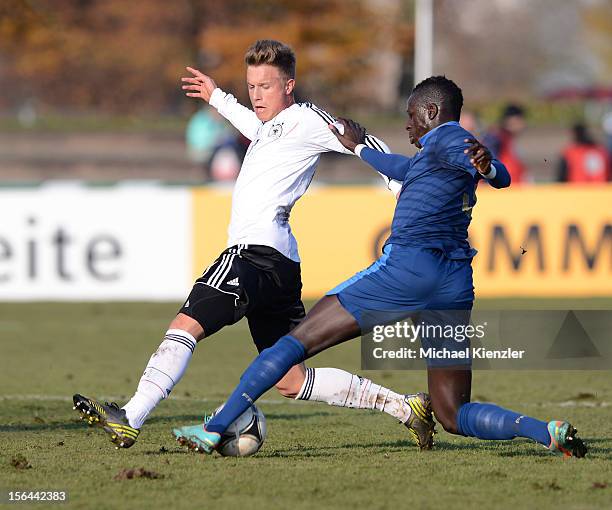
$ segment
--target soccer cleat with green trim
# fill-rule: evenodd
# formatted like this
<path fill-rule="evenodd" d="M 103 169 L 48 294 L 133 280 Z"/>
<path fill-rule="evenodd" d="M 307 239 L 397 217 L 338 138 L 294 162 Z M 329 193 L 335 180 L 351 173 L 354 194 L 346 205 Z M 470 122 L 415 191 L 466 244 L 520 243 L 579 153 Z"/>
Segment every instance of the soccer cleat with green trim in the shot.
<path fill-rule="evenodd" d="M 550 444 L 548 448 L 552 453 L 560 453 L 567 457 L 573 456 L 579 458 L 583 458 L 587 453 L 587 448 L 583 441 L 577 437 L 577 431 L 569 422 L 563 421 L 550 421 L 548 424 L 548 430 L 551 440 Z"/>
<path fill-rule="evenodd" d="M 205 426 L 206 423 L 210 417 L 208 417 L 203 424 L 182 427 L 173 429 L 173 434 L 178 443 L 182 446 L 186 446 L 189 450 L 200 453 L 210 454 L 215 450 L 219 443 L 221 438 L 220 434 L 206 431 Z"/>
<path fill-rule="evenodd" d="M 82 419 L 86 421 L 89 426 L 97 425 L 103 429 L 110 437 L 116 448 L 130 448 L 136 441 L 140 431 L 130 426 L 124 410 L 120 408 L 116 403 L 101 403 L 95 400 L 83 396 L 76 393 L 73 397 L 74 409 L 78 411 Z"/>
<path fill-rule="evenodd" d="M 429 450 L 434 446 L 433 437 L 436 433 L 431 404 L 431 400 L 428 394 L 420 392 L 416 394 L 405 395 L 404 402 L 410 406 L 411 410 L 411 414 L 409 419 L 404 424 L 408 429 L 409 433 L 416 443 L 420 450 Z"/>

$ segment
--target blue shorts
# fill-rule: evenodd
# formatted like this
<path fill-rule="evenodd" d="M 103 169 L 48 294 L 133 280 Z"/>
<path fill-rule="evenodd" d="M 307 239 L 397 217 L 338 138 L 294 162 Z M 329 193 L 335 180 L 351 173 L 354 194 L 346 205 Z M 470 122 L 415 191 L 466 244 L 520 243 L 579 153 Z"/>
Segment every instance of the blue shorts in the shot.
<path fill-rule="evenodd" d="M 433 327 L 430 331 L 441 331 L 435 328 L 454 327 L 463 327 L 469 323 L 474 297 L 471 258 L 451 259 L 438 249 L 408 247 L 388 244 L 383 251 L 383 255 L 368 268 L 360 272 L 328 292 L 327 295 L 336 295 L 344 308 L 355 317 L 360 326 L 362 334 L 368 334 L 375 326 L 404 320 L 410 316 L 413 322 Z M 434 334 L 430 336 L 421 336 L 421 344 L 424 349 L 432 347 L 437 350 L 458 352 L 470 347 L 470 342 L 454 336 L 447 337 Z M 427 356 L 426 361 L 429 367 L 455 366 L 460 365 L 471 366 L 471 359 L 439 359 Z"/>
<path fill-rule="evenodd" d="M 435 249 L 402 246 L 389 244 L 385 246 L 382 256 L 369 267 L 350 278 L 327 293 L 327 295 L 336 295 L 344 308 L 355 317 L 365 333 L 369 328 L 362 320 L 362 312 L 407 312 L 425 310 L 471 310 L 474 298 L 471 258 L 450 259 L 441 250 Z"/>

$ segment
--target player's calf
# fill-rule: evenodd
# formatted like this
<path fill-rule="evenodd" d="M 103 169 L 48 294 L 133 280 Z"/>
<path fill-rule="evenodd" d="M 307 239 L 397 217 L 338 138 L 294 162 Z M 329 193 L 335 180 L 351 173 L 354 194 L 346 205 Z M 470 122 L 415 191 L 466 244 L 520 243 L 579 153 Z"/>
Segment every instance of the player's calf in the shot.
<path fill-rule="evenodd" d="M 506 440 L 521 437 L 529 438 L 541 444 L 554 453 L 560 453 L 566 456 L 584 457 L 587 452 L 587 448 L 581 439 L 577 437 L 577 431 L 572 425 L 564 421 L 556 421 L 546 422 L 488 403 L 469 403 L 463 405 L 459 410 L 457 418 L 459 433 L 466 436 L 492 440 Z"/>
<path fill-rule="evenodd" d="M 177 329 L 169 329 L 166 333 L 162 342 L 156 351 L 150 358 L 138 384 L 136 392 L 123 408 L 130 423 L 136 428 L 140 429 L 150 414 L 162 400 L 167 399 L 175 385 L 180 381 L 187 368 L 196 346 L 197 338 L 190 334 L 189 331 Z M 175 319 L 172 324 L 180 323 L 193 332 L 194 326 L 188 328 L 186 316 L 179 314 L 183 319 Z"/>
<path fill-rule="evenodd" d="M 451 434 L 459 434 L 458 430 L 456 416 L 458 411 L 452 409 L 437 407 L 435 406 L 433 407 L 436 420 L 442 427 L 445 431 Z"/>
<path fill-rule="evenodd" d="M 295 399 L 303 386 L 306 379 L 306 370 L 303 364 L 293 366 L 282 379 L 275 384 L 276 389 L 283 396 L 287 398 Z"/>
<path fill-rule="evenodd" d="M 470 400 L 471 386 L 471 371 L 466 367 L 428 367 L 428 383 L 433 412 L 438 423 L 443 427 L 446 432 L 453 434 L 460 434 L 457 418 L 460 408 Z"/>
<path fill-rule="evenodd" d="M 297 396 L 297 399 L 324 402 L 333 406 L 357 409 L 369 409 L 381 411 L 393 417 L 408 428 L 410 434 L 415 440 L 421 449 L 431 449 L 434 426 L 429 396 L 423 393 L 412 395 L 401 395 L 364 377 L 358 376 L 337 368 L 307 368 L 304 382 Z"/>

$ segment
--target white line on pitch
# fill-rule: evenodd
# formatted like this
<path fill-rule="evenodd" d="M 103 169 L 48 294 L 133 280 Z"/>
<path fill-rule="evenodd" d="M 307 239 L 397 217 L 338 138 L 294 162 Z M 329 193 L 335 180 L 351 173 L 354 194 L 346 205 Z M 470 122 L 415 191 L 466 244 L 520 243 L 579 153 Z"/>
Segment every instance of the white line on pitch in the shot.
<path fill-rule="evenodd" d="M 18 394 L 14 395 L 0 395 L 0 401 L 6 400 L 29 401 L 53 401 L 72 402 L 72 397 L 68 396 L 54 395 L 26 394 L 23 395 Z M 208 403 L 209 402 L 216 403 L 222 401 L 222 399 L 199 398 L 182 396 L 176 395 L 178 396 L 171 396 L 169 400 L 196 402 Z M 259 399 L 257 402 L 268 405 L 293 404 L 301 404 L 307 402 L 293 399 L 281 400 Z M 98 400 L 103 400 L 108 402 L 125 400 L 126 396 L 97 396 Z"/>
<path fill-rule="evenodd" d="M 561 402 L 552 402 L 548 401 L 542 402 L 533 402 L 517 404 L 512 404 L 512 406 L 521 407 L 582 407 L 591 408 L 608 407 L 612 405 L 610 402 L 582 401 L 569 400 Z M 30 401 L 57 401 L 72 402 L 72 397 L 60 395 L 20 394 L 16 395 L 0 395 L 0 401 L 5 400 Z M 222 401 L 222 399 L 199 398 L 176 395 L 170 397 L 170 400 L 209 403 L 216 403 Z M 256 402 L 266 405 L 299 404 L 307 403 L 307 401 L 297 400 L 292 399 L 280 400 L 261 399 Z M 118 396 L 103 396 L 99 399 L 109 402 L 114 401 L 122 401 L 126 397 Z"/>

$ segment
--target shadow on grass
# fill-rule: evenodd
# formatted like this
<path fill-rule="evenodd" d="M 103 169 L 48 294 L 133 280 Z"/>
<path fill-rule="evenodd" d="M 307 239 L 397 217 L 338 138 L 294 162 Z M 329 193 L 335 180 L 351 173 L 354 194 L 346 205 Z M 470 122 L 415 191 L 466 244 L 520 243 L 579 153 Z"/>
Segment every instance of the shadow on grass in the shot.
<path fill-rule="evenodd" d="M 548 455 L 547 451 L 542 448 L 538 448 L 538 445 L 532 441 L 524 439 L 516 439 L 512 440 L 483 440 L 481 441 L 475 440 L 467 442 L 449 442 L 442 440 L 436 440 L 435 449 L 447 451 L 472 451 L 481 450 L 495 452 L 502 456 L 517 456 L 526 455 L 530 456 L 534 455 L 537 456 Z M 526 452 L 516 450 L 517 446 L 533 446 L 535 450 Z"/>
<path fill-rule="evenodd" d="M 51 423 L 42 423 L 20 424 L 12 424 L 0 425 L 0 432 L 37 432 L 59 430 L 66 430 L 87 429 L 86 425 L 81 422 L 55 422 Z"/>
<path fill-rule="evenodd" d="M 160 457 L 178 455 L 189 455 L 193 456 L 195 453 L 190 451 L 185 448 L 175 448 L 167 449 L 164 447 L 158 449 L 152 450 L 148 450 L 141 453 L 148 456 L 156 456 Z"/>
<path fill-rule="evenodd" d="M 482 450 L 493 453 L 500 457 L 536 457 L 545 459 L 557 457 L 552 455 L 548 450 L 535 442 L 527 439 L 515 439 L 507 441 L 473 441 L 469 443 L 453 443 L 442 441 L 436 441 L 436 449 L 448 451 L 472 450 L 470 451 Z M 612 442 L 611 438 L 603 438 L 597 439 L 583 438 L 588 448 L 587 458 L 595 458 L 612 459 Z M 518 445 L 525 448 L 517 449 Z"/>
<path fill-rule="evenodd" d="M 501 457 L 509 458 L 513 457 L 528 458 L 555 459 L 549 452 L 532 441 L 517 439 L 511 441 L 499 441 L 457 442 L 437 441 L 433 451 L 423 453 L 427 455 L 449 452 L 472 452 L 483 451 Z M 299 445 L 289 448 L 274 450 L 268 453 L 259 454 L 258 457 L 264 458 L 279 457 L 296 457 L 300 458 L 315 457 L 326 457 L 331 456 L 344 450 L 348 451 L 367 450 L 372 453 L 383 453 L 407 450 L 411 453 L 419 453 L 415 445 L 410 441 L 398 440 L 357 444 L 353 443 L 327 446 L 321 445 L 314 447 Z M 586 440 L 590 448 L 589 455 L 596 458 L 611 459 L 611 449 L 597 446 L 601 443 L 610 444 L 610 438 Z"/>
<path fill-rule="evenodd" d="M 382 453 L 402 450 L 408 448 L 415 448 L 414 444 L 409 441 L 393 441 L 393 442 L 365 443 L 358 444 L 354 443 L 328 446 L 322 445 L 316 446 L 306 446 L 299 444 L 293 447 L 282 449 L 278 449 L 258 455 L 258 457 L 264 458 L 279 457 L 298 457 L 302 458 L 315 457 L 330 457 L 342 450 L 352 451 L 365 449 L 368 450 L 378 450 Z"/>
<path fill-rule="evenodd" d="M 586 458 L 592 457 L 596 458 L 600 458 L 608 460 L 612 460 L 612 438 L 584 438 L 584 441 L 587 446 L 589 450 Z"/>
<path fill-rule="evenodd" d="M 288 414 L 278 413 L 266 413 L 265 415 L 267 419 L 280 420 L 292 421 L 320 417 L 325 417 L 340 416 L 332 413 L 321 411 L 314 411 L 316 412 L 297 413 L 293 414 L 287 413 Z"/>
<path fill-rule="evenodd" d="M 155 416 L 148 419 L 146 424 L 158 424 L 180 422 L 203 422 L 204 418 L 204 414 L 182 414 L 184 415 L 161 416 Z M 334 416 L 330 413 L 317 411 L 317 412 L 288 414 L 278 413 L 266 413 L 266 419 L 281 421 L 281 420 L 292 421 L 314 418 Z"/>
<path fill-rule="evenodd" d="M 26 423 L 4 424 L 0 425 L 0 432 L 38 432 L 58 430 L 73 430 L 83 428 L 87 428 L 84 422 L 75 419 L 62 422 Z M 203 422 L 204 418 L 204 414 L 181 414 L 183 415 L 161 416 L 154 416 L 147 420 L 147 425 L 156 424 L 166 424 L 170 426 L 176 424 L 186 424 Z M 288 414 L 277 414 L 273 413 L 267 414 L 267 418 L 279 421 L 283 420 L 290 421 L 313 418 L 324 416 L 332 416 L 332 414 L 324 412 L 310 412 L 312 413 Z"/>

